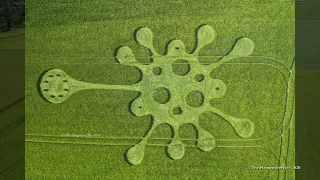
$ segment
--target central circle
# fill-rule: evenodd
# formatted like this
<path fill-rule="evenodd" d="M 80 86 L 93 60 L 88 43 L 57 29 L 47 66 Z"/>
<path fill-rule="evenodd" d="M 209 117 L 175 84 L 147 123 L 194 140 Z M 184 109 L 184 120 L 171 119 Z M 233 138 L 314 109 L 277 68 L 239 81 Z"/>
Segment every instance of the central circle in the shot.
<path fill-rule="evenodd" d="M 172 113 L 175 115 L 179 115 L 182 114 L 183 111 L 182 110 L 180 107 L 175 107 L 172 109 Z"/>
<path fill-rule="evenodd" d="M 43 89 L 43 90 L 48 92 L 49 91 L 56 94 L 60 94 L 62 95 L 66 92 L 64 91 L 68 91 L 68 84 L 61 79 L 63 78 L 60 78 L 60 75 L 56 75 L 58 76 L 57 78 L 49 76 L 51 78 L 49 82 L 49 79 L 48 81 L 44 81 L 45 84 L 46 82 L 46 88 Z M 60 95 L 59 97 L 61 97 Z"/>

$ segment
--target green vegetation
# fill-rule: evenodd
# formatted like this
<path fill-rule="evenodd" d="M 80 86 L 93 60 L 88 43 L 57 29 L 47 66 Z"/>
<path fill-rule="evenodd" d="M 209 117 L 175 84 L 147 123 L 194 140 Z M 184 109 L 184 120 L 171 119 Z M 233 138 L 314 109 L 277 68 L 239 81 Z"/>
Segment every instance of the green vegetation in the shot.
<path fill-rule="evenodd" d="M 126 155 L 128 161 L 135 165 L 139 164 L 143 161 L 145 147 L 148 143 L 149 138 L 158 125 L 165 124 L 169 124 L 172 129 L 173 138 L 170 144 L 167 148 L 168 155 L 173 159 L 181 159 L 185 152 L 185 146 L 182 142 L 179 136 L 179 128 L 185 124 L 191 124 L 197 129 L 197 147 L 204 151 L 211 151 L 215 145 L 215 140 L 212 135 L 200 127 L 198 119 L 200 114 L 210 111 L 223 118 L 231 124 L 239 136 L 245 138 L 250 137 L 254 131 L 254 125 L 250 120 L 237 118 L 228 115 L 215 108 L 210 104 L 210 100 L 224 96 L 226 91 L 226 85 L 219 79 L 214 79 L 210 77 L 210 73 L 221 64 L 236 58 L 248 56 L 252 54 L 254 47 L 253 42 L 247 38 L 242 38 L 237 41 L 231 52 L 216 63 L 211 65 L 200 64 L 198 58 L 199 50 L 214 40 L 215 36 L 214 30 L 209 25 L 204 25 L 198 28 L 197 35 L 197 45 L 191 54 L 185 53 L 185 46 L 182 41 L 174 40 L 169 42 L 166 56 L 160 56 L 153 47 L 153 34 L 151 30 L 145 27 L 138 30 L 136 34 L 136 39 L 138 43 L 148 48 L 152 53 L 153 63 L 147 65 L 139 64 L 136 60 L 131 49 L 127 46 L 123 46 L 118 49 L 116 55 L 117 59 L 121 64 L 134 66 L 140 69 L 143 73 L 141 82 L 130 85 L 114 85 L 94 84 L 78 81 L 70 77 L 64 72 L 58 69 L 52 69 L 45 72 L 41 79 L 39 86 L 42 97 L 52 103 L 61 103 L 72 94 L 78 91 L 92 89 L 119 90 L 128 90 L 142 92 L 141 96 L 132 102 L 130 109 L 135 115 L 140 116 L 152 115 L 153 119 L 152 126 L 147 135 L 136 145 L 128 150 Z M 155 94 L 160 89 L 164 89 L 168 95 L 163 97 L 167 100 L 159 102 L 160 97 L 164 94 Z M 191 78 L 201 74 L 204 79 L 201 83 Z M 162 69 L 157 74 L 154 69 Z M 176 63 L 179 59 L 181 63 Z M 168 96 L 173 98 L 168 100 Z M 179 68 L 180 65 L 185 68 Z"/>
<path fill-rule="evenodd" d="M 26 85 L 26 178 L 33 179 L 175 179 L 197 178 L 202 179 L 276 179 L 284 176 L 288 179 L 294 179 L 294 170 L 253 170 L 247 168 L 253 166 L 263 166 L 294 165 L 294 133 L 285 134 L 294 128 L 292 92 L 292 74 L 294 70 L 290 71 L 294 55 L 294 6 L 292 2 L 272 1 L 242 1 L 238 4 L 234 1 L 192 1 L 186 6 L 186 1 L 155 1 L 151 3 L 141 0 L 132 2 L 83 1 L 79 2 L 61 1 L 33 1 L 27 4 Z M 178 54 L 173 45 L 178 45 L 188 54 L 194 51 L 195 44 L 203 49 L 197 51 L 197 60 L 214 70 L 207 75 L 199 67 L 190 79 L 193 83 L 183 83 L 184 74 L 190 75 L 191 71 L 185 71 L 185 66 L 179 69 L 177 74 L 170 74 L 170 77 L 182 78 L 178 85 L 175 79 L 168 79 L 164 87 L 170 92 L 161 89 L 159 94 L 165 93 L 165 98 L 157 98 L 153 100 L 163 103 L 177 102 L 171 89 L 187 89 L 188 85 L 217 80 L 213 85 L 219 84 L 223 86 L 206 88 L 203 94 L 205 100 L 208 94 L 219 98 L 210 98 L 211 112 L 202 113 L 201 103 L 195 103 L 199 116 L 197 128 L 201 127 L 200 134 L 210 140 L 208 144 L 203 141 L 197 141 L 197 132 L 193 125 L 185 124 L 173 133 L 171 128 L 166 124 L 153 124 L 169 110 L 173 117 L 191 113 L 185 109 L 186 105 L 174 105 L 163 109 L 140 101 L 138 91 L 128 91 L 96 88 L 57 98 L 51 99 L 40 91 L 51 87 L 37 86 L 47 80 L 45 72 L 50 69 L 60 69 L 79 82 L 89 82 L 93 84 L 100 84 L 128 86 L 149 78 L 153 81 L 159 81 L 158 76 L 166 75 L 169 64 L 156 61 L 164 54 L 170 54 L 185 59 L 185 54 Z M 201 40 L 194 30 L 205 23 L 214 29 L 215 33 Z M 132 65 L 141 66 L 155 64 L 162 69 L 139 69 Z M 216 38 L 212 43 L 202 46 L 201 42 L 211 42 L 210 36 Z M 139 102 L 150 111 L 139 110 Z M 144 135 L 148 137 L 148 143 L 141 143 Z M 151 29 L 153 44 L 142 39 L 150 39 Z M 124 161 L 125 158 L 133 164 L 139 165 L 133 166 Z M 232 116 L 244 118 L 241 122 Z M 170 118 L 160 121 L 171 123 Z M 159 56 L 153 58 L 155 49 Z M 125 154 L 133 145 L 135 149 Z M 145 88 L 153 98 L 153 92 Z M 54 77 L 56 82 L 60 82 L 59 77 Z M 219 95 L 215 91 L 226 91 Z M 55 88 L 60 92 L 65 88 Z M 194 64 L 189 62 L 192 71 Z M 199 147 L 208 153 L 199 151 Z M 152 53 L 146 48 L 138 44 L 148 47 Z M 138 29 L 133 36 L 133 30 Z"/>

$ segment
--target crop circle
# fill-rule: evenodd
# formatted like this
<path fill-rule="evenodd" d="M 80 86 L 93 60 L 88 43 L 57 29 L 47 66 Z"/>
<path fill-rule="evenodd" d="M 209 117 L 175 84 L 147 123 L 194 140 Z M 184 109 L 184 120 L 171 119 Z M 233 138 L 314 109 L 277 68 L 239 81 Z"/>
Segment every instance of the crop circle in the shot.
<path fill-rule="evenodd" d="M 172 113 L 175 115 L 179 115 L 183 113 L 182 109 L 179 107 L 175 107 L 172 109 Z"/>
<path fill-rule="evenodd" d="M 194 80 L 197 82 L 202 82 L 204 79 L 204 75 L 202 74 L 197 74 L 194 76 Z"/>
<path fill-rule="evenodd" d="M 162 74 L 162 68 L 160 67 L 156 67 L 152 69 L 152 73 L 155 75 L 157 75 L 157 76 Z"/>
<path fill-rule="evenodd" d="M 183 76 L 187 75 L 190 71 L 191 70 L 189 62 L 187 60 L 179 59 L 175 61 L 174 62 L 172 65 L 172 69 L 173 73 L 179 76 Z"/>
<path fill-rule="evenodd" d="M 192 91 L 188 93 L 185 99 L 187 104 L 192 107 L 199 107 L 203 105 L 204 101 L 204 97 L 203 93 L 200 93 L 202 92 L 195 90 L 197 91 Z"/>
<path fill-rule="evenodd" d="M 170 101 L 170 92 L 167 88 L 163 87 L 158 87 L 160 88 L 155 89 L 153 93 L 153 100 L 158 103 L 161 104 L 165 104 Z"/>
<path fill-rule="evenodd" d="M 55 69 L 51 70 L 50 70 L 45 74 L 44 74 L 41 80 L 40 87 L 43 97 L 50 102 L 55 103 L 59 103 L 65 100 L 68 95 L 70 88 L 68 82 L 68 78 L 66 74 L 61 70 Z"/>

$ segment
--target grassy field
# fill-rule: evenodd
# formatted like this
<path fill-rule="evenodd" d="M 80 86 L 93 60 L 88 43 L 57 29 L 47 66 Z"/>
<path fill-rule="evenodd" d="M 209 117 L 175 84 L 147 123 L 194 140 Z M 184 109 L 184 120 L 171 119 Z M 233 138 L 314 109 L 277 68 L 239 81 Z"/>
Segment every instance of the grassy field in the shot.
<path fill-rule="evenodd" d="M 85 1 L 77 2 L 60 0 L 47 2 L 33 1 L 27 4 L 26 61 L 26 179 L 185 179 L 189 178 L 200 179 L 294 179 L 294 170 L 253 170 L 251 166 L 295 166 L 294 154 L 294 116 L 292 109 L 293 82 L 289 77 L 291 65 L 294 58 L 294 2 L 283 1 L 222 1 L 155 1 L 151 2 L 142 0 L 129 2 L 121 1 Z M 153 45 L 159 54 L 165 54 L 168 41 L 179 38 L 185 45 L 186 52 L 191 52 L 196 44 L 196 29 L 204 23 L 214 28 L 216 39 L 201 50 L 198 59 L 203 63 L 215 63 L 232 49 L 236 40 L 242 37 L 249 38 L 256 44 L 252 56 L 235 59 L 216 68 L 208 77 L 222 80 L 227 88 L 225 96 L 210 101 L 210 105 L 234 117 L 250 119 L 254 126 L 254 133 L 248 138 L 240 138 L 231 125 L 215 113 L 205 112 L 198 117 L 189 117 L 199 119 L 199 125 L 215 137 L 216 143 L 212 151 L 204 152 L 196 148 L 196 132 L 190 124 L 181 125 L 178 133 L 186 147 L 184 157 L 178 161 L 170 159 L 165 150 L 172 137 L 171 127 L 165 124 L 157 126 L 146 147 L 143 161 L 134 167 L 125 160 L 125 152 L 141 140 L 150 127 L 153 114 L 140 117 L 133 115 L 130 111 L 130 102 L 138 96 L 138 92 L 118 90 L 89 90 L 77 92 L 61 103 L 57 104 L 46 102 L 39 93 L 39 79 L 44 72 L 52 68 L 62 69 L 71 77 L 78 80 L 92 83 L 129 85 L 138 82 L 142 75 L 136 67 L 119 64 L 116 58 L 116 48 L 129 45 L 139 63 L 149 63 L 151 58 L 148 50 L 135 41 L 134 34 L 139 27 L 147 27 L 153 31 Z"/>

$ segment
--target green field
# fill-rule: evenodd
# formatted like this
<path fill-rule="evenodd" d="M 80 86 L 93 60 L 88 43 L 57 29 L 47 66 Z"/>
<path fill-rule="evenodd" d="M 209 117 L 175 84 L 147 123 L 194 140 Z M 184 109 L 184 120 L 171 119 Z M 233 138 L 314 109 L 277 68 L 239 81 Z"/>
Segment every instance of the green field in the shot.
<path fill-rule="evenodd" d="M 25 88 L 26 102 L 26 179 L 225 179 L 294 179 L 294 170 L 254 170 L 252 166 L 295 166 L 294 137 L 294 69 L 292 65 L 294 58 L 294 3 L 287 1 L 222 1 L 144 1 L 81 1 L 60 1 L 34 1 L 27 3 L 26 56 Z M 164 106 L 153 106 L 151 101 L 141 101 L 136 98 L 140 95 L 137 91 L 109 90 L 100 88 L 83 90 L 70 95 L 63 102 L 55 98 L 60 95 L 64 98 L 66 94 L 55 94 L 52 99 L 42 92 L 47 88 L 40 84 L 50 77 L 43 76 L 50 69 L 61 69 L 69 76 L 78 81 L 98 84 L 117 85 L 131 85 L 147 78 L 149 82 L 141 95 L 150 97 L 155 93 L 155 101 L 167 101 L 166 93 L 155 91 L 152 87 L 165 86 L 171 92 L 180 92 L 169 94 L 176 105 Z M 156 64 L 162 67 L 164 76 L 171 69 L 170 58 L 188 59 L 196 44 L 209 39 L 197 40 L 197 29 L 206 24 L 213 28 L 216 36 L 214 40 L 202 48 L 193 58 L 200 62 L 199 66 L 190 62 L 191 72 L 185 71 L 186 64 L 177 64 L 174 68 L 180 76 L 171 74 L 163 79 L 154 76 L 152 68 L 138 70 L 141 65 L 152 67 Z M 221 64 L 203 77 L 208 86 L 202 87 L 204 99 L 199 101 L 199 96 L 195 95 L 184 102 L 185 95 L 183 89 L 195 88 L 195 83 L 190 74 L 219 63 L 222 57 L 234 52 L 232 49 L 240 49 L 238 54 L 243 54 Z M 158 57 L 141 45 L 149 46 L 149 41 L 141 41 L 137 36 L 141 27 L 148 27 L 153 32 L 153 47 L 158 53 Z M 143 143 L 144 155 L 142 161 L 139 153 L 128 155 L 127 150 L 140 142 L 150 130 L 149 142 Z M 213 78 L 223 82 L 222 90 L 227 90 L 220 96 L 216 96 L 210 83 Z M 247 44 L 237 46 L 236 42 L 244 37 L 254 42 L 254 51 L 246 54 Z M 250 128 L 234 118 L 248 119 L 254 127 L 247 136 L 239 132 Z M 179 45 L 180 50 L 184 48 L 187 54 L 175 54 L 169 42 Z M 133 51 L 122 49 L 131 63 L 123 63 L 120 52 L 122 46 L 127 46 Z M 196 139 L 204 134 L 210 145 L 198 146 L 202 141 Z M 178 142 L 173 150 L 181 151 L 177 154 L 165 148 L 172 142 Z M 160 124 L 153 130 L 153 125 L 159 117 L 168 124 Z M 148 110 L 138 110 L 139 106 L 134 104 L 133 100 L 141 103 L 142 108 L 148 107 Z M 183 107 L 174 115 L 167 115 L 178 106 Z M 198 123 L 183 124 L 174 122 L 188 122 L 194 118 Z M 187 108 L 188 101 L 199 109 Z M 182 40 L 185 47 L 177 42 L 172 39 Z M 133 56 L 137 59 L 134 66 L 131 61 Z M 213 137 L 216 143 L 210 144 Z M 184 144 L 186 150 L 180 150 Z M 182 125 L 177 128 L 173 124 Z"/>

